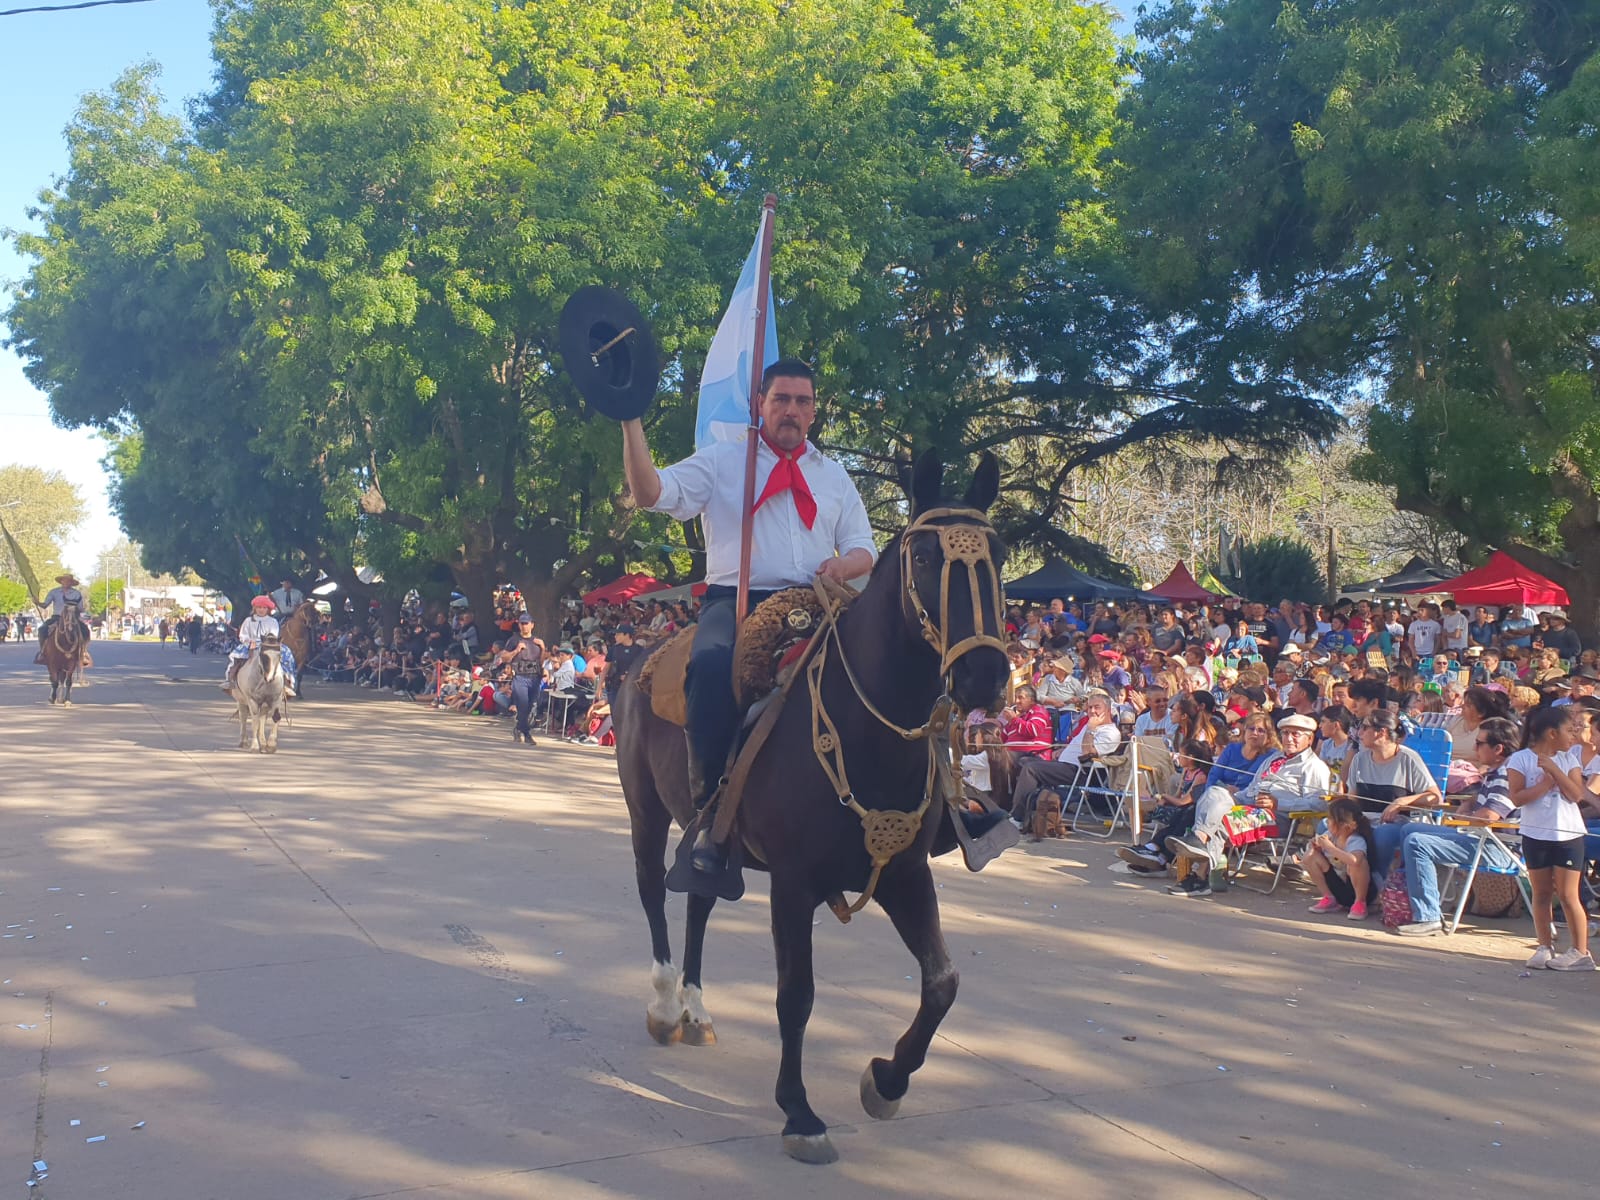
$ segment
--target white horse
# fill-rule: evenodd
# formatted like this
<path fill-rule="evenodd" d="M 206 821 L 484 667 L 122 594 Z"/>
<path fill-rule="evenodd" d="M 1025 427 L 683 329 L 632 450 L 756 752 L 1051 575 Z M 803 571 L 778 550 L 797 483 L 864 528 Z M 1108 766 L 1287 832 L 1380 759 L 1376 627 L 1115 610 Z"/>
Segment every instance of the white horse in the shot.
<path fill-rule="evenodd" d="M 268 635 L 238 671 L 233 691 L 240 725 L 240 749 L 273 753 L 277 750 L 278 724 L 287 713 L 286 679 L 281 666 L 282 647 L 276 637 Z"/>

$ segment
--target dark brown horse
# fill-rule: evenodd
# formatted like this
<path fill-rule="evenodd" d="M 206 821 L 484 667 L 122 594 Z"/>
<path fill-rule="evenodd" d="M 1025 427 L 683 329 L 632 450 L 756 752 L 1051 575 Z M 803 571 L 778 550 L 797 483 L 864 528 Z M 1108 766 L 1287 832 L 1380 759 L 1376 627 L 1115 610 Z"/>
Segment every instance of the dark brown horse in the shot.
<path fill-rule="evenodd" d="M 316 648 L 316 631 L 319 620 L 319 613 L 314 600 L 306 599 L 294 611 L 280 620 L 279 641 L 293 653 L 298 676 L 296 680 L 296 694 L 304 699 L 309 664 Z"/>
<path fill-rule="evenodd" d="M 51 685 L 50 704 L 58 704 L 58 694 L 63 707 L 72 707 L 71 693 L 74 675 L 82 664 L 86 645 L 77 605 L 68 604 L 63 614 L 55 623 L 42 645 L 42 653 Z"/>
<path fill-rule="evenodd" d="M 913 472 L 913 523 L 884 551 L 866 587 L 839 619 L 837 640 L 817 682 L 822 706 L 840 733 L 839 758 L 848 768 L 849 789 L 865 809 L 914 812 L 929 792 L 930 742 L 902 736 L 927 724 L 947 692 L 961 709 L 992 706 L 1010 669 L 997 636 L 1002 627 L 999 581 L 1004 549 L 983 516 L 998 491 L 998 466 L 987 454 L 961 507 L 940 508 L 941 463 L 925 454 Z M 831 1162 L 836 1157 L 824 1124 L 808 1104 L 801 1074 L 801 1048 L 813 1001 L 812 926 L 814 911 L 828 898 L 866 888 L 873 868 L 863 840 L 863 819 L 844 805 L 813 745 L 812 706 L 806 685 L 797 684 L 749 775 L 737 826 L 750 861 L 770 871 L 772 932 L 778 971 L 777 1010 L 783 1049 L 775 1096 L 785 1115 L 783 1149 L 802 1162 Z M 689 896 L 682 976 L 673 967 L 665 914 L 665 853 L 672 825 L 692 819 L 684 731 L 654 715 L 647 697 L 625 680 L 614 703 L 619 773 L 630 814 L 638 889 L 650 928 L 654 961 L 647 1027 L 656 1040 L 710 1044 L 715 1035 L 701 998 L 703 932 L 715 900 Z M 935 797 L 912 842 L 885 866 L 873 894 L 921 968 L 921 1004 L 891 1059 L 873 1058 L 861 1080 L 862 1104 L 873 1117 L 891 1117 L 956 994 L 958 978 L 943 941 L 929 855 L 938 834 L 949 849 L 952 826 L 943 800 Z M 976 553 L 979 561 L 952 570 L 946 544 Z"/>

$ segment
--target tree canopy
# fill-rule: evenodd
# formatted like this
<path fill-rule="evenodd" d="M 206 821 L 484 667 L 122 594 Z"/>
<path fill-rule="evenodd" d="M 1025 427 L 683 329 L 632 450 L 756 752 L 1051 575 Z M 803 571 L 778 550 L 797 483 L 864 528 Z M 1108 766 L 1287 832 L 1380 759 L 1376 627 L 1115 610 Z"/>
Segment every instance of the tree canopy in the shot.
<path fill-rule="evenodd" d="M 0 465 L 0 519 L 20 546 L 42 588 L 48 588 L 53 577 L 62 571 L 63 542 L 84 519 L 85 509 L 78 488 L 59 472 L 21 465 Z M 12 557 L 8 543 L 0 537 L 0 578 L 20 583 L 22 575 Z"/>
<path fill-rule="evenodd" d="M 1071 0 L 779 0 L 493 3 L 489 0 L 391 0 L 367 5 L 219 3 L 215 87 L 182 121 L 164 113 L 151 67 L 136 68 L 85 104 L 69 132 L 70 172 L 39 201 L 43 232 L 18 239 L 34 263 L 9 312 L 14 344 L 61 419 L 114 431 L 115 504 L 154 569 L 189 568 L 236 595 L 248 574 L 240 546 L 264 569 L 322 570 L 353 589 L 357 561 L 378 567 L 393 587 L 457 585 L 482 604 L 495 578 L 510 578 L 545 612 L 588 571 L 647 565 L 693 536 L 634 510 L 623 489 L 616 429 L 585 418 L 552 345 L 560 305 L 579 285 L 622 285 L 648 312 L 667 361 L 649 431 L 661 457 L 687 451 L 700 363 L 768 190 L 781 197 L 774 278 L 783 348 L 817 362 L 824 378 L 822 440 L 860 476 L 884 526 L 901 520 L 900 465 L 914 450 L 1000 450 L 1006 473 L 997 519 L 1012 542 L 1093 560 L 1105 552 L 1066 531 L 1072 473 L 1123 447 L 1163 438 L 1206 437 L 1281 453 L 1333 427 L 1328 396 L 1295 388 L 1219 343 L 1204 363 L 1180 370 L 1155 350 L 1178 335 L 1132 261 L 1111 179 L 1125 128 L 1129 72 L 1105 6 Z"/>
<path fill-rule="evenodd" d="M 1399 506 L 1447 522 L 1480 548 L 1495 544 L 1566 586 L 1590 637 L 1600 625 L 1600 412 L 1596 286 L 1600 281 L 1600 197 L 1593 166 L 1600 158 L 1600 5 L 1591 0 L 1516 5 L 1480 0 L 1353 0 L 1330 5 L 1277 0 L 1159 4 L 1140 21 L 1139 84 L 1126 95 L 1125 193 L 1141 275 L 1180 322 L 1169 350 L 1174 365 L 1203 370 L 1218 351 L 1308 394 L 1371 398 L 1361 474 L 1394 489 Z"/>

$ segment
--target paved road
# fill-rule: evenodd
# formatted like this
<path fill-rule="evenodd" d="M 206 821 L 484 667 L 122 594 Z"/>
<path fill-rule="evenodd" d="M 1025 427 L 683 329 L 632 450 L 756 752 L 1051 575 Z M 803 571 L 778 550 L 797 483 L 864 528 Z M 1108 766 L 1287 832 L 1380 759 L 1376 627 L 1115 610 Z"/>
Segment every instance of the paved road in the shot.
<path fill-rule="evenodd" d="M 802 1167 L 779 1153 L 773 980 L 763 887 L 713 915 L 706 994 L 721 1040 L 715 1048 L 657 1047 L 644 1036 L 648 946 L 633 892 L 625 816 L 608 751 L 560 746 L 514 751 L 502 722 L 460 719 L 347 688 L 300 706 L 275 758 L 240 754 L 216 684 L 219 662 L 149 644 L 97 644 L 93 683 L 72 711 L 51 710 L 28 647 L 0 646 L 0 777 L 4 791 L 0 921 L 0 1189 L 59 1198 L 460 1198 L 1155 1196 L 1216 1197 L 1574 1196 L 1592 1187 L 1598 979 L 1544 972 L 1522 978 L 1527 922 L 1422 945 L 1306 914 L 1303 891 L 1192 902 L 1110 872 L 1108 847 L 1072 842 L 1014 852 L 978 877 L 940 862 L 947 934 L 963 975 L 960 999 L 895 1121 L 871 1123 L 854 1096 L 865 1059 L 888 1051 L 916 1004 L 911 962 L 875 908 L 846 929 L 818 916 L 819 995 L 806 1055 L 811 1096 L 843 1157 L 836 1167 Z M 33 1160 L 48 1161 L 49 1178 L 27 1193 Z"/>

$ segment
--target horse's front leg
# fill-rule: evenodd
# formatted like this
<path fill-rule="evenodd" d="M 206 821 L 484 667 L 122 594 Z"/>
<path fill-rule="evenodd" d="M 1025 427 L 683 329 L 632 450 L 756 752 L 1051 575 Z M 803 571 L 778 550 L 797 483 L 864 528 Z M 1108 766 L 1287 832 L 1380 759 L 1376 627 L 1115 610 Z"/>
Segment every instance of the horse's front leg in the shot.
<path fill-rule="evenodd" d="M 936 891 L 928 863 L 925 859 L 902 874 L 881 880 L 875 896 L 922 970 L 920 1005 L 911 1025 L 898 1041 L 892 1061 L 874 1057 L 861 1077 L 860 1094 L 864 1110 L 875 1119 L 893 1118 L 908 1087 L 910 1075 L 922 1066 L 932 1039 L 955 1000 L 960 978 L 950 959 L 942 934 Z"/>
<path fill-rule="evenodd" d="M 704 1007 L 701 975 L 704 937 L 710 914 L 716 903 L 715 899 L 691 894 L 688 898 L 683 971 L 679 996 L 682 1009 L 682 1040 L 689 1045 L 709 1046 L 717 1044 L 712 1020 Z"/>
<path fill-rule="evenodd" d="M 276 710 L 264 712 L 262 719 L 264 734 L 262 749 L 264 753 L 275 753 L 277 748 L 278 730 L 280 713 Z"/>
<path fill-rule="evenodd" d="M 804 887 L 785 882 L 774 874 L 771 892 L 772 927 L 778 980 L 776 1002 L 782 1051 L 775 1097 L 786 1117 L 782 1140 L 784 1152 L 802 1163 L 832 1163 L 838 1157 L 823 1123 L 809 1105 L 802 1076 L 802 1053 L 804 1036 L 814 1000 L 812 921 L 817 902 Z"/>

